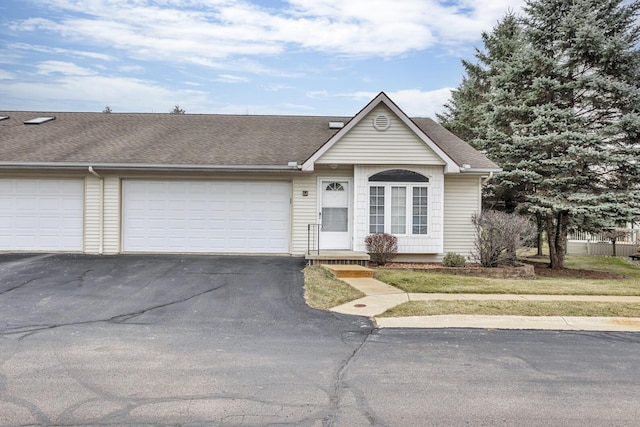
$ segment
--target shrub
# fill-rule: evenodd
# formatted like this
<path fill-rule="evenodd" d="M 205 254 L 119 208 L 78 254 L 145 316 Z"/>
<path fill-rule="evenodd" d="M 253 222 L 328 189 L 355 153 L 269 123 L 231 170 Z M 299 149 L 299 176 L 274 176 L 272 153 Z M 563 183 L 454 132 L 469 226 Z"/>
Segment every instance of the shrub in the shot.
<path fill-rule="evenodd" d="M 475 251 L 472 256 L 477 261 L 484 267 L 495 267 L 501 265 L 513 265 L 517 262 L 516 251 L 535 237 L 535 231 L 530 221 L 523 217 L 498 211 L 488 210 L 479 215 L 474 215 L 472 219 L 476 232 Z"/>
<path fill-rule="evenodd" d="M 367 250 L 371 257 L 371 261 L 379 265 L 383 265 L 390 261 L 394 253 L 396 253 L 398 248 L 397 243 L 397 238 L 390 234 L 383 233 L 369 235 L 365 239 Z"/>
<path fill-rule="evenodd" d="M 450 252 L 448 252 L 444 257 L 442 263 L 445 267 L 464 267 L 466 262 L 465 257 L 462 255 L 456 253 Z"/>

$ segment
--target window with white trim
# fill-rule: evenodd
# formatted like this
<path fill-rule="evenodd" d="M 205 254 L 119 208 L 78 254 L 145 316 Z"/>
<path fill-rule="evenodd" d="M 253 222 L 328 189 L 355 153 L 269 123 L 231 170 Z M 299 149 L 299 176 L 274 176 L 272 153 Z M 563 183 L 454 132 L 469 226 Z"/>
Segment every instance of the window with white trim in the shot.
<path fill-rule="evenodd" d="M 428 233 L 428 189 L 429 179 L 423 175 L 407 170 L 395 169 L 381 172 L 369 177 L 369 194 L 370 198 L 369 211 L 369 232 L 373 234 L 378 233 L 388 233 L 396 235 L 424 235 Z"/>

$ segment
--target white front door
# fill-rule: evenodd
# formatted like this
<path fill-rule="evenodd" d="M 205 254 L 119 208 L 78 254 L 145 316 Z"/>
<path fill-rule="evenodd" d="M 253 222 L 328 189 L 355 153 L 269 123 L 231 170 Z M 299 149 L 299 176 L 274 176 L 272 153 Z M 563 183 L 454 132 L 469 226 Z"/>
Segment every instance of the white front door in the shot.
<path fill-rule="evenodd" d="M 320 203 L 321 209 L 319 213 L 319 217 L 321 225 L 320 234 L 320 250 L 335 249 L 351 249 L 350 212 L 350 183 L 346 180 L 325 180 L 320 180 Z"/>

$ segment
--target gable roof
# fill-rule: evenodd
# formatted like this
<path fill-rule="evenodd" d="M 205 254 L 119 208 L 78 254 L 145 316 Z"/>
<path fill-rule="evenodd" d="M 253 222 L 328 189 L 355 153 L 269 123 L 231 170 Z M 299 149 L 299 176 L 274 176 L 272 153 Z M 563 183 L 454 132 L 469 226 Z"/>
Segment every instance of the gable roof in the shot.
<path fill-rule="evenodd" d="M 391 111 L 431 150 L 445 162 L 445 173 L 474 172 L 491 172 L 501 170 L 498 166 L 468 144 L 431 119 L 411 119 L 382 91 L 355 116 L 347 125 L 334 135 L 307 160 L 302 165 L 302 170 L 313 170 L 315 162 L 380 104 L 384 104 Z"/>
<path fill-rule="evenodd" d="M 373 108 L 382 101 L 423 141 L 446 162 L 447 172 L 458 172 L 466 164 L 479 171 L 500 169 L 483 155 L 430 119 L 410 119 L 382 92 L 353 118 L 332 116 L 263 116 L 202 114 L 134 113 L 108 113 L 0 112 L 0 117 L 10 117 L 0 121 L 0 167 L 84 168 L 88 166 L 124 169 L 188 169 L 297 170 L 299 164 L 303 170 L 313 170 L 313 161 L 334 144 Z M 23 122 L 42 116 L 55 116 L 55 120 L 28 125 Z M 345 122 L 343 129 L 331 129 L 328 122 Z"/>

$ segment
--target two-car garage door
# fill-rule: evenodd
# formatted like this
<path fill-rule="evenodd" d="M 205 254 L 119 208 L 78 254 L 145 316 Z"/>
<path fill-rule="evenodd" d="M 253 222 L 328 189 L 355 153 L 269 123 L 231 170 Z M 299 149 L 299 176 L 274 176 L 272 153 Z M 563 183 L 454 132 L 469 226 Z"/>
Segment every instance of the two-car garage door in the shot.
<path fill-rule="evenodd" d="M 289 182 L 253 181 L 124 180 L 122 188 L 123 216 L 123 250 L 131 252 L 214 252 L 241 253 L 289 253 L 291 188 Z"/>
<path fill-rule="evenodd" d="M 121 234 L 121 246 L 114 251 L 178 253 L 182 252 L 261 253 L 289 253 L 290 235 L 290 208 L 291 186 L 290 182 L 254 181 L 131 180 L 122 180 L 121 213 L 121 229 L 105 230 L 112 235 Z M 0 178 L 0 251 L 47 251 L 82 252 L 85 245 L 84 226 L 85 214 L 97 219 L 100 215 L 98 202 L 85 205 L 85 179 Z M 105 203 L 119 198 L 108 196 Z M 116 204 L 109 208 L 119 209 Z"/>

